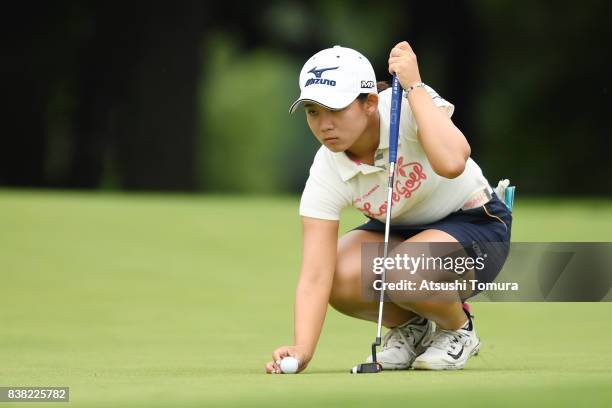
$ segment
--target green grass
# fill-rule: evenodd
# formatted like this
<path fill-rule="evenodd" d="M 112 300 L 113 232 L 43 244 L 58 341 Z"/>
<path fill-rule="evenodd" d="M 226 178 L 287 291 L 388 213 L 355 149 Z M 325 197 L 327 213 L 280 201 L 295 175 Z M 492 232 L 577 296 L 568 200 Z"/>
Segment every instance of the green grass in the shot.
<path fill-rule="evenodd" d="M 387 372 L 377 375 L 348 375 L 349 368 L 366 358 L 376 325 L 344 317 L 330 308 L 316 356 L 305 373 L 295 376 L 262 374 L 274 347 L 292 342 L 292 299 L 300 265 L 300 230 L 297 198 L 141 195 L 58 193 L 0 190 L 0 386 L 70 386 L 72 406 L 223 406 L 309 407 L 319 403 L 328 406 L 435 405 L 458 402 L 469 406 L 609 406 L 612 402 L 612 353 L 612 303 L 475 303 L 476 324 L 483 342 L 483 351 L 461 372 Z M 514 241 L 612 241 L 612 201 L 544 200 L 518 197 L 513 230 Z M 343 231 L 363 220 L 355 211 L 346 211 L 342 226 Z"/>

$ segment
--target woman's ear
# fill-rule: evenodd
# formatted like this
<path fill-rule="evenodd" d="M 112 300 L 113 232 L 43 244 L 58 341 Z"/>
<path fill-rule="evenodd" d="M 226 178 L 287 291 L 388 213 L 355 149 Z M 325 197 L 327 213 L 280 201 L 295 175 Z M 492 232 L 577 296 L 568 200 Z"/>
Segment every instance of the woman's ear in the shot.
<path fill-rule="evenodd" d="M 379 99 L 378 94 L 370 93 L 367 98 L 365 106 L 367 111 L 368 115 L 374 114 L 377 110 L 378 104 Z"/>

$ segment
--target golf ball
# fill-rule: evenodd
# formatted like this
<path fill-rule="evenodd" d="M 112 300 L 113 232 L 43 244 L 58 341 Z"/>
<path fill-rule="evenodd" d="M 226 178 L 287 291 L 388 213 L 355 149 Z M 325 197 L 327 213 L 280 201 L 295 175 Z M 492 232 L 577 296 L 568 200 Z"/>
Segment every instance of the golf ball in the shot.
<path fill-rule="evenodd" d="M 293 374 L 297 372 L 298 368 L 299 365 L 298 360 L 293 357 L 286 357 L 281 360 L 280 365 L 280 366 L 282 373 L 287 374 Z"/>

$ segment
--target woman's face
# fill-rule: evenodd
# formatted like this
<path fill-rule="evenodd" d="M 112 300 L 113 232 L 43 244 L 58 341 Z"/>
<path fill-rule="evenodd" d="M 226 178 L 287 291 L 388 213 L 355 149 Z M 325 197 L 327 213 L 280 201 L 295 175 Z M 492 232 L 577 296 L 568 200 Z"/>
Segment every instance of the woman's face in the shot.
<path fill-rule="evenodd" d="M 343 109 L 333 111 L 311 102 L 306 102 L 304 105 L 308 124 L 312 132 L 320 143 L 324 145 L 330 150 L 334 152 L 342 152 L 348 150 L 363 133 L 368 124 L 367 103 L 363 103 L 356 99 L 350 105 Z"/>

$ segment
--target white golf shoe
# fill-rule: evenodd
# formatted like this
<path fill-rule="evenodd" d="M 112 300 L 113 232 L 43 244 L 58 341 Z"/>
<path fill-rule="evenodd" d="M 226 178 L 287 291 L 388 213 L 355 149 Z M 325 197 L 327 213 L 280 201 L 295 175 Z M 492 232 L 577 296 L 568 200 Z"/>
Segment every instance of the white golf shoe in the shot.
<path fill-rule="evenodd" d="M 467 328 L 461 328 L 457 330 L 445 330 L 438 327 L 434 333 L 430 344 L 426 351 L 418 356 L 413 363 L 412 367 L 415 369 L 428 370 L 454 370 L 463 369 L 468 359 L 472 356 L 478 354 L 480 347 L 480 341 L 476 334 L 473 324 L 470 320 Z"/>
<path fill-rule="evenodd" d="M 417 356 L 425 351 L 427 344 L 431 339 L 433 326 L 431 321 L 418 316 L 409 321 L 388 331 L 384 337 L 383 343 L 380 350 L 376 355 L 377 360 L 382 366 L 384 370 L 401 370 L 410 368 L 414 360 Z M 371 354 L 366 361 L 371 364 L 372 360 Z"/>

